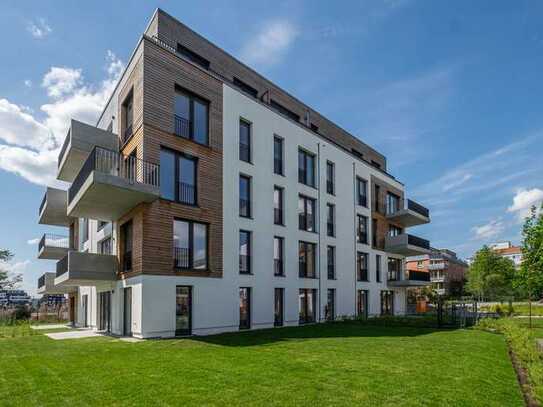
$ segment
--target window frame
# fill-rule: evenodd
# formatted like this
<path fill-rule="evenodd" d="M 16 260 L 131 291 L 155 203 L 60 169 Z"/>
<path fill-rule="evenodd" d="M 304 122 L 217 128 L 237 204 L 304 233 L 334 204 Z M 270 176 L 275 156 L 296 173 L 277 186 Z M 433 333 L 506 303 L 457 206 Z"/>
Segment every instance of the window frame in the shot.
<path fill-rule="evenodd" d="M 284 176 L 285 171 L 284 164 L 284 139 L 278 135 L 274 134 L 273 143 L 273 155 L 274 169 L 273 167 L 274 174 Z M 280 145 L 280 159 L 278 160 L 276 157 L 276 145 Z M 279 171 L 277 171 L 276 164 L 277 161 L 279 161 L 279 167 Z M 277 144 L 275 143 L 278 142 Z"/>
<path fill-rule="evenodd" d="M 252 296 L 252 292 L 251 294 L 252 288 L 250 287 L 239 287 L 240 314 L 239 326 L 239 330 L 246 330 L 251 329 L 252 321 L 252 312 L 251 308 Z M 247 319 L 246 324 L 242 324 L 241 315 L 241 308 L 242 310 L 241 303 L 241 292 L 242 290 L 246 290 L 246 299 L 247 315 Z"/>
<path fill-rule="evenodd" d="M 327 279 L 330 280 L 336 280 L 336 247 L 332 245 L 327 245 Z M 332 253 L 332 256 L 329 254 Z"/>
<path fill-rule="evenodd" d="M 317 223 L 316 210 L 316 204 L 317 200 L 316 199 L 303 194 L 299 194 L 298 205 L 298 228 L 299 230 L 313 233 L 317 233 L 317 226 L 316 221 Z M 308 202 L 311 202 L 312 206 L 312 212 L 311 216 L 312 220 L 312 226 L 313 224 L 312 230 L 309 229 L 308 224 Z M 303 215 L 300 211 L 300 200 L 303 200 Z"/>
<path fill-rule="evenodd" d="M 331 203 L 327 203 L 326 206 L 327 210 L 326 213 L 327 233 L 327 237 L 336 237 L 336 208 L 335 204 Z"/>
<path fill-rule="evenodd" d="M 239 140 L 238 157 L 240 161 L 245 162 L 252 165 L 252 122 L 240 117 L 239 122 Z M 248 144 L 242 143 L 241 134 L 242 126 L 246 126 L 248 130 Z M 242 158 L 242 146 L 247 147 L 247 159 Z"/>
<path fill-rule="evenodd" d="M 367 208 L 368 206 L 368 181 L 363 178 L 357 175 L 356 180 L 356 187 L 357 205 L 360 206 Z M 362 184 L 364 187 L 364 194 L 361 194 L 362 190 L 361 188 Z"/>
<path fill-rule="evenodd" d="M 316 154 L 304 149 L 300 146 L 298 149 L 298 182 L 305 185 L 316 189 L 317 182 L 316 161 Z M 308 163 L 310 157 L 312 164 L 313 182 L 311 183 L 308 182 Z M 303 168 L 300 168 L 300 156 L 303 156 Z"/>
<path fill-rule="evenodd" d="M 239 200 L 238 199 L 239 212 L 239 216 L 243 218 L 252 219 L 252 177 L 246 174 L 240 173 L 239 178 L 238 190 L 238 194 Z M 246 199 L 247 203 L 247 213 L 242 215 L 242 207 L 241 203 L 242 199 L 241 192 L 241 180 L 243 179 L 247 180 L 247 184 L 248 198 Z"/>
<path fill-rule="evenodd" d="M 280 186 L 276 185 L 274 185 L 273 205 L 274 211 L 274 216 L 273 220 L 275 225 L 284 226 L 285 226 L 284 205 L 284 188 Z M 275 196 L 276 190 L 279 194 L 279 206 L 280 207 L 276 208 L 275 203 Z M 280 217 L 279 222 L 277 222 L 277 218 Z M 278 213 L 280 215 L 275 215 Z"/>
<path fill-rule="evenodd" d="M 311 323 L 315 323 L 317 319 L 317 289 L 313 288 L 299 288 L 299 325 Z M 312 313 L 311 318 L 308 318 L 309 302 L 309 292 L 311 292 L 311 298 L 312 306 L 311 304 Z M 302 314 L 302 306 L 304 311 Z M 304 315 L 304 318 L 301 316 Z"/>
<path fill-rule="evenodd" d="M 335 197 L 335 163 L 327 159 L 326 164 L 326 192 L 331 195 Z"/>
<path fill-rule="evenodd" d="M 273 247 L 274 253 L 274 277 L 285 277 L 284 251 L 284 237 L 280 236 L 274 236 L 274 249 Z M 278 260 L 275 256 L 275 242 L 278 241 L 279 245 L 279 257 Z M 277 272 L 276 261 L 280 262 L 279 263 L 279 269 L 280 267 L 279 273 Z"/>
<path fill-rule="evenodd" d="M 195 156 L 163 146 L 160 146 L 160 153 L 164 152 L 173 154 L 174 160 L 174 173 L 173 177 L 174 187 L 174 199 L 171 199 L 162 195 L 162 191 L 160 191 L 160 198 L 171 202 L 175 202 L 184 205 L 198 207 L 198 189 L 199 191 L 198 184 L 199 179 L 198 175 L 199 163 L 199 158 Z M 184 201 L 180 199 L 180 179 L 179 175 L 180 167 L 180 159 L 184 159 L 192 161 L 194 166 L 194 202 L 192 203 Z"/>
<path fill-rule="evenodd" d="M 357 281 L 362 282 L 369 282 L 369 265 L 368 263 L 369 259 L 369 255 L 367 252 L 357 251 L 356 258 L 356 263 Z M 362 268 L 362 263 L 361 259 L 364 258 L 365 268 Z"/>
<path fill-rule="evenodd" d="M 375 256 L 376 266 L 375 273 L 376 271 L 376 282 L 380 283 L 381 281 L 382 283 L 382 257 L 380 254 L 376 254 Z"/>
<path fill-rule="evenodd" d="M 210 247 L 209 242 L 210 238 L 209 233 L 210 226 L 209 223 L 194 221 L 189 219 L 174 217 L 172 225 L 172 245 L 175 250 L 175 246 L 173 244 L 174 240 L 173 238 L 173 234 L 175 222 L 184 222 L 188 224 L 188 245 L 189 261 L 188 267 L 176 266 L 175 254 L 173 260 L 174 264 L 173 266 L 174 270 L 187 271 L 187 270 L 201 272 L 205 272 L 209 271 L 210 256 L 209 249 Z M 194 268 L 194 225 L 196 224 L 201 225 L 205 227 L 205 249 L 206 261 L 205 268 L 199 269 Z"/>
<path fill-rule="evenodd" d="M 238 271 L 240 275 L 252 275 L 252 232 L 244 229 L 239 229 L 238 252 L 238 256 L 239 262 Z M 248 258 L 246 260 L 247 270 L 242 272 L 241 263 L 241 235 L 246 233 L 247 239 L 247 250 L 248 254 L 244 255 Z"/>
<path fill-rule="evenodd" d="M 363 244 L 368 245 L 369 238 L 368 217 L 364 215 L 361 214 L 357 214 L 357 222 L 356 227 L 357 225 L 356 234 L 356 240 L 358 244 Z M 365 225 L 365 233 L 362 233 L 361 227 L 364 223 Z"/>
<path fill-rule="evenodd" d="M 317 265 L 316 267 L 317 255 L 316 251 L 317 249 L 317 245 L 316 243 L 299 240 L 298 245 L 298 274 L 299 278 L 317 279 Z M 308 270 L 308 266 L 309 262 L 307 261 L 309 252 L 308 248 L 310 245 L 312 248 L 312 258 L 313 269 L 311 275 L 309 275 Z M 303 250 L 304 256 L 302 257 L 306 260 L 303 262 L 301 260 L 302 256 L 300 256 Z M 302 263 L 304 268 L 302 270 Z"/>
<path fill-rule="evenodd" d="M 200 145 L 209 146 L 210 144 L 210 108 L 211 104 L 210 101 L 176 84 L 174 87 L 173 113 L 174 117 L 174 130 L 173 134 L 177 137 L 180 137 L 186 140 L 189 140 Z M 194 128 L 195 116 L 194 101 L 206 106 L 206 133 L 205 142 L 201 142 L 195 138 Z M 175 107 L 175 98 L 178 93 L 183 95 L 189 99 L 189 118 L 187 119 L 176 114 Z M 175 122 L 176 118 L 180 118 L 184 120 L 188 120 L 189 133 L 188 138 L 178 133 L 176 129 Z"/>

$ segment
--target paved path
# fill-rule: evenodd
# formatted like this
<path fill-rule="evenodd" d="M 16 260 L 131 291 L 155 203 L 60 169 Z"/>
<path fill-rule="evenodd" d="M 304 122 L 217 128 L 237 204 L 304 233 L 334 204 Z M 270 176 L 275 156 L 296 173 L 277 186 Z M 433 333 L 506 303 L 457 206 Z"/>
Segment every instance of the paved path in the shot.
<path fill-rule="evenodd" d="M 45 324 L 43 325 L 31 325 L 31 328 L 35 330 L 41 330 L 60 329 L 64 328 L 68 329 L 71 327 L 65 324 Z"/>
<path fill-rule="evenodd" d="M 75 331 L 62 332 L 54 333 L 46 333 L 45 335 L 52 339 L 56 340 L 73 339 L 79 339 L 83 338 L 98 337 L 103 335 L 93 330 L 77 330 Z"/>

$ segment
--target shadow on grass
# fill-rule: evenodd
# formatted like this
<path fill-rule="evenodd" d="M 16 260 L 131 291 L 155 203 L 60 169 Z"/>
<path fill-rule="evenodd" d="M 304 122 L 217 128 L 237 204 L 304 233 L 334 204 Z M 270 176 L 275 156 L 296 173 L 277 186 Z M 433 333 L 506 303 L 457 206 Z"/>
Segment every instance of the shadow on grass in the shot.
<path fill-rule="evenodd" d="M 430 334 L 434 332 L 446 331 L 435 327 L 399 326 L 386 326 L 357 322 L 334 322 L 332 323 L 322 323 L 303 326 L 288 327 L 264 329 L 251 331 L 226 333 L 216 335 L 197 337 L 192 337 L 191 339 L 200 342 L 217 345 L 237 347 L 262 345 L 292 340 L 336 338 L 369 337 L 413 337 Z"/>

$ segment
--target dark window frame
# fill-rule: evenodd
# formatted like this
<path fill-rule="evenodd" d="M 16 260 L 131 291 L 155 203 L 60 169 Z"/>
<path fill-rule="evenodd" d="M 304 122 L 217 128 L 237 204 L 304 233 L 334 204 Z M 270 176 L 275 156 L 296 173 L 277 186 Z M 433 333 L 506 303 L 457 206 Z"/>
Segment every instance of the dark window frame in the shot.
<path fill-rule="evenodd" d="M 252 219 L 252 177 L 248 175 L 244 174 L 239 174 L 239 184 L 241 184 L 242 179 L 247 180 L 247 191 L 248 195 L 247 199 L 241 197 L 241 187 L 238 191 L 239 197 L 239 216 L 245 218 Z M 246 202 L 246 208 L 247 213 L 242 213 L 242 200 Z"/>
<path fill-rule="evenodd" d="M 280 186 L 276 185 L 274 185 L 274 194 L 273 198 L 274 212 L 274 224 L 277 225 L 281 226 L 285 226 L 284 205 L 284 188 Z M 275 196 L 276 190 L 279 194 L 279 206 L 278 209 L 275 205 Z"/>
<path fill-rule="evenodd" d="M 335 165 L 336 164 L 331 161 L 327 160 L 326 165 L 326 189 L 327 193 L 331 195 L 335 195 Z"/>
<path fill-rule="evenodd" d="M 274 135 L 273 144 L 273 150 L 274 170 L 274 174 L 284 176 L 284 139 L 278 135 Z M 276 147 L 278 144 L 280 147 L 280 158 L 276 158 Z"/>
<path fill-rule="evenodd" d="M 172 153 L 174 157 L 174 174 L 173 178 L 174 184 L 174 200 L 161 195 L 160 198 L 168 201 L 190 206 L 198 207 L 198 200 L 199 196 L 198 191 L 199 190 L 198 186 L 199 176 L 198 178 L 199 159 L 198 157 L 163 146 L 159 146 L 161 151 Z M 180 166 L 179 162 L 181 158 L 192 161 L 194 164 L 194 183 L 193 187 L 194 191 L 194 203 L 181 199 L 180 194 L 180 183 L 181 185 L 179 174 L 180 170 Z"/>
<path fill-rule="evenodd" d="M 357 281 L 365 282 L 369 282 L 369 277 L 368 273 L 369 265 L 368 263 L 369 259 L 369 254 L 365 252 L 357 251 L 356 259 L 356 263 Z M 362 259 L 364 259 L 365 268 L 362 268 Z"/>
<path fill-rule="evenodd" d="M 298 274 L 299 278 L 317 279 L 317 267 L 316 263 L 317 259 L 317 244 L 315 243 L 300 240 L 298 243 Z M 312 246 L 312 258 L 313 270 L 309 273 L 308 266 L 309 262 L 307 261 L 309 252 L 308 247 Z M 304 256 L 303 256 L 304 260 L 302 263 L 302 257 L 300 255 L 303 250 Z"/>
<path fill-rule="evenodd" d="M 172 225 L 172 245 L 173 243 L 173 225 L 177 222 L 183 222 L 188 223 L 188 234 L 189 232 L 188 241 L 189 245 L 188 250 L 188 267 L 177 266 L 175 258 L 175 252 L 173 257 L 174 264 L 173 266 L 174 270 L 193 270 L 199 272 L 205 272 L 209 271 L 210 258 L 209 247 L 210 236 L 209 232 L 210 228 L 210 223 L 201 222 L 183 218 L 174 217 Z M 201 269 L 194 269 L 194 224 L 205 226 L 205 247 L 206 263 L 205 268 Z M 176 246 L 173 246 L 175 251 Z"/>
<path fill-rule="evenodd" d="M 305 324 L 312 323 L 316 322 L 317 318 L 317 308 L 316 310 L 317 302 L 317 289 L 311 288 L 300 288 L 299 291 L 299 299 L 303 298 L 301 306 L 304 308 L 299 310 L 299 325 Z M 308 314 L 309 306 L 309 293 L 311 292 L 311 296 L 312 306 L 311 304 L 312 314 L 309 316 Z"/>
<path fill-rule="evenodd" d="M 327 276 L 328 280 L 335 280 L 336 278 L 336 247 L 332 245 L 328 245 L 327 248 Z M 332 255 L 329 254 L 332 253 Z"/>
<path fill-rule="evenodd" d="M 252 164 L 252 122 L 240 117 L 239 122 L 239 145 L 238 154 L 239 160 L 247 163 Z M 242 132 L 242 126 L 246 126 L 248 130 L 248 144 L 242 142 L 241 136 Z"/>
<path fill-rule="evenodd" d="M 233 79 L 233 84 L 240 89 L 245 93 L 253 97 L 254 98 L 258 98 L 258 90 L 238 78 L 234 76 Z"/>
<path fill-rule="evenodd" d="M 298 152 L 298 182 L 307 186 L 314 188 L 316 188 L 317 183 L 316 158 L 316 154 L 299 147 Z M 313 176 L 312 179 L 312 183 L 309 182 L 308 171 L 308 164 L 311 160 L 312 166 L 312 172 Z M 300 167 L 300 161 L 304 162 L 303 163 L 303 168 Z M 301 156 L 303 156 L 303 160 L 301 160 Z"/>
<path fill-rule="evenodd" d="M 336 289 L 334 288 L 328 288 L 327 291 L 327 300 L 325 312 L 325 320 L 330 321 L 331 321 L 335 320 L 336 298 Z"/>
<path fill-rule="evenodd" d="M 368 183 L 365 179 L 358 176 L 356 178 L 356 187 L 357 205 L 360 206 L 364 207 L 368 207 L 367 193 Z M 364 192 L 362 195 L 362 190 L 361 185 L 365 186 L 363 188 Z"/>
<path fill-rule="evenodd" d="M 376 254 L 375 258 L 376 264 L 376 282 L 382 282 L 382 257 L 380 254 Z"/>
<path fill-rule="evenodd" d="M 285 275 L 284 252 L 284 237 L 278 236 L 274 236 L 274 276 L 277 277 L 284 277 Z M 275 256 L 275 245 L 276 239 L 279 243 L 279 257 L 278 260 Z"/>
<path fill-rule="evenodd" d="M 252 301 L 252 288 L 250 287 L 240 287 L 239 289 L 240 311 L 240 318 L 239 329 L 242 330 L 247 329 L 251 329 L 252 317 L 251 303 Z M 241 290 L 246 290 L 246 298 L 247 316 L 247 320 L 242 322 L 241 315 Z"/>
<path fill-rule="evenodd" d="M 283 287 L 274 288 L 274 327 L 284 326 L 284 310 L 285 290 Z M 279 316 L 278 318 L 277 307 L 278 302 L 280 303 L 280 309 Z M 278 299 L 278 292 L 279 294 L 279 302 Z"/>
<path fill-rule="evenodd" d="M 298 229 L 304 231 L 308 232 L 317 233 L 317 226 L 316 207 L 317 199 L 301 194 L 299 194 L 298 203 Z M 312 212 L 311 216 L 312 222 L 312 229 L 309 228 L 308 215 L 308 206 L 309 201 L 312 205 Z M 303 200 L 303 214 L 299 212 L 300 206 L 300 200 Z"/>
<path fill-rule="evenodd" d="M 362 244 L 368 244 L 369 238 L 368 240 L 369 235 L 368 226 L 369 221 L 367 216 L 361 214 L 357 214 L 357 233 L 356 240 L 357 238 L 357 243 Z M 362 229 L 363 224 L 365 227 L 365 231 L 364 233 Z"/>
<path fill-rule="evenodd" d="M 174 99 L 174 135 L 193 142 L 200 145 L 209 146 L 210 132 L 210 110 L 211 102 L 208 100 L 176 84 L 175 86 Z M 194 117 L 194 101 L 206 106 L 206 127 L 207 133 L 205 142 L 201 142 L 195 138 L 194 127 L 195 118 Z M 177 115 L 175 111 L 175 98 L 177 93 L 181 94 L 189 99 L 189 119 Z M 188 137 L 181 135 L 175 120 L 181 119 L 188 122 Z"/>
<path fill-rule="evenodd" d="M 180 43 L 177 43 L 176 48 L 176 52 L 181 55 L 185 58 L 203 68 L 209 71 L 210 65 L 210 61 L 205 58 L 189 48 Z"/>
<path fill-rule="evenodd" d="M 121 272 L 128 272 L 132 271 L 133 267 L 133 220 L 131 219 L 125 222 L 120 226 L 121 248 L 120 252 L 121 256 Z"/>
<path fill-rule="evenodd" d="M 335 237 L 336 235 L 336 208 L 335 204 L 331 203 L 327 203 L 326 205 L 327 209 L 326 215 L 327 231 L 327 236 L 330 237 Z"/>
<path fill-rule="evenodd" d="M 243 229 L 239 229 L 239 240 L 238 249 L 239 263 L 238 270 L 240 275 L 252 275 L 252 231 L 247 230 Z M 246 233 L 247 241 L 247 253 L 249 254 L 243 255 L 241 253 L 241 235 Z M 246 262 L 246 270 L 242 270 L 242 256 L 246 257 L 245 264 Z"/>

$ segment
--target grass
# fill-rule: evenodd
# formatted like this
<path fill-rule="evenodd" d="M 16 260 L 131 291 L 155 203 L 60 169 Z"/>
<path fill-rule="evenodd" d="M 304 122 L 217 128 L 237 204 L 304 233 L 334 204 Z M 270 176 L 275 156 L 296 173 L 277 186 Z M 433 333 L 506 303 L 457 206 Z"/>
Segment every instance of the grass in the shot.
<path fill-rule="evenodd" d="M 525 316 L 529 315 L 529 304 L 526 302 L 512 302 L 513 310 L 513 314 Z M 543 304 L 536 302 L 532 302 L 532 316 L 543 316 Z M 497 303 L 503 313 L 507 313 L 509 310 L 509 306 L 508 302 Z M 480 311 L 496 311 L 496 305 L 485 305 L 480 307 Z"/>
<path fill-rule="evenodd" d="M 42 335 L 0 339 L 0 367 L 0 384 L 1 404 L 13 406 L 105 405 L 324 405 L 445 406 L 522 406 L 523 402 L 503 336 L 477 330 L 440 331 L 426 328 L 373 326 L 349 322 L 267 330 L 189 339 L 148 341 L 129 343 L 107 337 L 60 341 L 54 341 Z"/>

